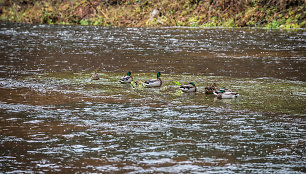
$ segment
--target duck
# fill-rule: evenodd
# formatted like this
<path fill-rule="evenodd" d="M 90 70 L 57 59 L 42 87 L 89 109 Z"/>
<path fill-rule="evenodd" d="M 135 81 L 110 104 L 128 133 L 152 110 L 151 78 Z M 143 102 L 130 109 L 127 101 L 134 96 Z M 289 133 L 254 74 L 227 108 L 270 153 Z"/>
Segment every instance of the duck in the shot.
<path fill-rule="evenodd" d="M 120 78 L 119 82 L 122 83 L 131 83 L 133 81 L 133 77 L 131 76 L 131 72 L 129 72 L 131 71 L 127 72 L 127 75 Z"/>
<path fill-rule="evenodd" d="M 212 92 L 218 93 L 216 94 L 227 92 L 232 92 L 232 90 L 231 89 L 223 88 L 217 89 L 217 88 Z"/>
<path fill-rule="evenodd" d="M 100 78 L 98 74 L 97 73 L 96 71 L 93 75 L 92 73 L 91 80 L 99 80 Z"/>
<path fill-rule="evenodd" d="M 193 82 L 189 82 L 191 83 L 185 84 L 180 86 L 180 89 L 184 92 L 196 92 L 197 90 L 197 89 L 194 83 Z"/>
<path fill-rule="evenodd" d="M 205 89 L 205 94 L 213 94 L 213 93 L 217 88 L 217 87 L 216 83 L 212 83 L 212 85 L 210 86 L 206 86 Z"/>
<path fill-rule="evenodd" d="M 238 97 L 239 95 L 239 93 L 238 92 L 234 92 L 228 91 L 217 93 L 219 92 L 214 91 L 214 96 L 215 94 L 217 98 L 220 99 L 233 99 Z"/>
<path fill-rule="evenodd" d="M 159 72 L 157 72 L 157 79 L 153 79 L 146 81 L 145 80 L 145 85 L 147 88 L 156 87 L 160 87 L 162 84 L 162 80 L 160 79 L 161 73 Z"/>

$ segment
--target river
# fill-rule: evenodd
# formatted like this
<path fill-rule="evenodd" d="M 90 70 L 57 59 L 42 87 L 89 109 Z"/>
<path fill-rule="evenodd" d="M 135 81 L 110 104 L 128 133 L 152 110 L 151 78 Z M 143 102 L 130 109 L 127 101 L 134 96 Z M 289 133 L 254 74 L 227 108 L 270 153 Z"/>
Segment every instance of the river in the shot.
<path fill-rule="evenodd" d="M 0 173 L 127 173 L 306 173 L 305 147 L 306 143 L 305 129 L 306 123 L 306 31 L 302 29 L 294 30 L 279 30 L 240 28 L 128 28 L 81 26 L 39 25 L 19 24 L 0 22 L 0 162 Z M 156 78 L 156 72 L 161 72 L 162 88 L 133 88 L 128 84 L 120 84 L 118 80 L 130 70 L 135 80 L 142 81 Z M 241 95 L 235 99 L 218 99 L 213 95 L 205 94 L 204 88 L 214 82 L 219 86 L 229 88 Z M 183 83 L 194 82 L 199 90 L 194 94 L 182 93 L 174 82 Z M 96 71 L 100 75 L 100 80 L 90 80 L 91 75 Z"/>

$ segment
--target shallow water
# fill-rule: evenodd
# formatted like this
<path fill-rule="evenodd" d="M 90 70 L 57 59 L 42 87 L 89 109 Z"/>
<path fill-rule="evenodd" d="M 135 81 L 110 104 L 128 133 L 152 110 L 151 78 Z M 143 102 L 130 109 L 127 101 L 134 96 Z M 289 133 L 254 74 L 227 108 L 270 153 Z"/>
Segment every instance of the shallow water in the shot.
<path fill-rule="evenodd" d="M 268 173 L 305 173 L 305 114 L 306 80 L 305 75 L 306 53 L 305 49 L 306 34 L 305 30 L 286 31 L 257 29 L 208 29 L 174 28 L 149 29 L 139 28 L 107 28 L 97 27 L 33 25 L 1 23 L 0 28 L 0 114 L 0 172 L 22 173 L 43 172 L 94 172 L 105 173 L 109 172 L 144 173 L 231 173 L 235 172 Z M 143 81 L 155 78 L 157 70 L 162 73 L 163 87 L 151 89 L 138 87 L 134 89 L 129 85 L 119 84 L 118 79 L 130 70 L 135 80 Z M 205 86 L 215 82 L 220 87 L 226 87 L 238 92 L 241 96 L 232 100 L 220 100 L 204 93 Z M 186 94 L 179 91 L 178 87 L 173 81 L 182 83 L 195 82 L 198 88 L 197 94 Z M 95 70 L 100 74 L 100 80 L 93 81 L 89 78 Z"/>

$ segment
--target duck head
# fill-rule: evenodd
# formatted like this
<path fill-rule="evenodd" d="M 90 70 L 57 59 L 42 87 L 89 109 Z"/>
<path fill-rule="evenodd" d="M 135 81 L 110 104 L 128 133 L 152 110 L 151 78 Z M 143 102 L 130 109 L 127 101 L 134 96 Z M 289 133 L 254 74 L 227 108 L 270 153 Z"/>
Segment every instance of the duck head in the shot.
<path fill-rule="evenodd" d="M 160 78 L 161 74 L 160 72 L 157 72 L 157 78 Z"/>
<path fill-rule="evenodd" d="M 190 82 L 189 84 L 193 85 L 195 88 L 195 86 L 194 82 Z"/>

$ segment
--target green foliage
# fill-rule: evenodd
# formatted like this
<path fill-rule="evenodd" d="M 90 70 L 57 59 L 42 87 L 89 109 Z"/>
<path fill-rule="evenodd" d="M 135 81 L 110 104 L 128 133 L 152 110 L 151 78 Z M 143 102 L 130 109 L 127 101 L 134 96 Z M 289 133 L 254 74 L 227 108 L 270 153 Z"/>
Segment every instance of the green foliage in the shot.
<path fill-rule="evenodd" d="M 226 27 L 235 27 L 235 23 L 233 18 L 229 18 L 231 19 L 226 19 L 228 20 L 224 22 L 223 26 Z"/>
<path fill-rule="evenodd" d="M 181 83 L 177 81 L 174 81 L 172 82 L 179 86 L 181 86 Z"/>
<path fill-rule="evenodd" d="M 279 28 L 281 24 L 281 22 L 279 21 L 273 21 L 269 23 L 264 27 L 269 28 Z"/>
<path fill-rule="evenodd" d="M 198 17 L 190 17 L 188 21 L 190 26 L 193 27 L 198 27 L 199 26 L 199 22 L 200 22 Z"/>
<path fill-rule="evenodd" d="M 89 23 L 86 19 L 84 20 L 83 18 L 80 22 L 81 25 L 88 25 Z"/>
<path fill-rule="evenodd" d="M 185 22 L 181 20 L 180 20 L 176 22 L 176 26 L 186 26 L 187 25 L 186 22 Z"/>

